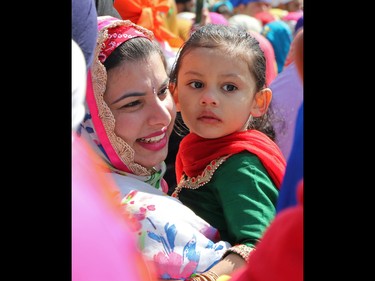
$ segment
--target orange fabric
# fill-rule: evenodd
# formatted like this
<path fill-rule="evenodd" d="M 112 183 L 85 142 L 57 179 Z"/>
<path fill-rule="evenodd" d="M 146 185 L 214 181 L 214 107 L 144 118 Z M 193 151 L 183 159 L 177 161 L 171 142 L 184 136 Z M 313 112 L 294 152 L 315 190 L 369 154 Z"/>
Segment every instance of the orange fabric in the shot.
<path fill-rule="evenodd" d="M 169 10 L 170 6 L 168 0 L 118 0 L 114 2 L 114 6 L 124 20 L 128 20 L 132 21 L 132 22 L 150 30 L 154 33 L 156 39 L 160 41 L 167 41 L 172 48 L 178 48 L 183 44 L 183 40 L 168 30 L 165 24 L 161 15 L 162 13 L 167 14 Z"/>

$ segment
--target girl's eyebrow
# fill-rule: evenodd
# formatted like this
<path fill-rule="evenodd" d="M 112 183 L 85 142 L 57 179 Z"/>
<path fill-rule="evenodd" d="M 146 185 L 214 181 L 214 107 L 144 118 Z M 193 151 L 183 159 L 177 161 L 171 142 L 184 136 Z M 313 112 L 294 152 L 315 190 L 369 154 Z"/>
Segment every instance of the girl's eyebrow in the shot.
<path fill-rule="evenodd" d="M 127 93 L 121 96 L 110 104 L 113 105 L 118 102 L 126 98 L 132 97 L 136 97 L 145 96 L 145 93 L 133 92 L 135 93 Z"/>

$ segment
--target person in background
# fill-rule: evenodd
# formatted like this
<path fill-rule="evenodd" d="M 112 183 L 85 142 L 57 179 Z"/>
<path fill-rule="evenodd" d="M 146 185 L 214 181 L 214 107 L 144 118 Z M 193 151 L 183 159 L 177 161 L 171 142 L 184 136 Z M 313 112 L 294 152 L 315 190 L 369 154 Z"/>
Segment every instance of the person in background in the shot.
<path fill-rule="evenodd" d="M 154 38 L 152 32 L 127 20 L 121 20 L 108 16 L 98 17 L 98 36 L 93 63 L 88 78 L 86 97 L 86 114 L 77 132 L 78 136 L 86 141 L 102 161 L 93 165 L 92 173 L 99 174 L 103 177 L 115 182 L 117 188 L 111 193 L 132 221 L 133 230 L 137 238 L 137 245 L 147 262 L 154 265 L 157 279 L 185 279 L 196 273 L 204 273 L 221 260 L 222 256 L 231 245 L 219 239 L 218 231 L 177 200 L 167 195 L 168 186 L 163 178 L 166 168 L 164 160 L 168 152 L 168 140 L 174 125 L 176 110 L 169 88 L 169 78 L 167 72 L 167 64 L 162 50 Z"/>
<path fill-rule="evenodd" d="M 72 0 L 72 39 L 80 48 L 83 54 L 85 59 L 85 63 L 87 70 L 91 66 L 94 55 L 94 49 L 96 44 L 97 28 L 97 12 L 95 7 L 94 0 Z"/>
<path fill-rule="evenodd" d="M 291 46 L 283 71 L 279 73 L 270 86 L 273 92 L 272 108 L 273 110 L 273 118 L 272 122 L 276 132 L 276 141 L 284 155 L 288 160 L 291 150 L 294 136 L 296 117 L 300 106 L 303 101 L 303 94 L 304 94 L 302 82 L 299 76 L 297 67 L 295 61 L 295 46 L 296 40 L 294 39 Z"/>
<path fill-rule="evenodd" d="M 183 41 L 186 41 L 190 35 L 190 31 L 192 24 L 191 20 L 186 19 L 179 17 L 177 17 L 177 7 L 175 1 L 176 0 L 168 0 L 170 7 L 168 13 L 165 13 L 161 14 L 164 20 L 165 24 L 166 27 L 172 32 L 176 35 L 180 37 Z"/>
<path fill-rule="evenodd" d="M 283 70 L 285 62 L 287 58 L 293 38 L 292 32 L 290 28 L 284 21 L 280 20 L 275 20 L 263 26 L 262 35 L 268 39 L 271 43 L 274 49 L 277 66 L 277 72 L 279 73 Z"/>
<path fill-rule="evenodd" d="M 298 12 L 303 11 L 303 0 L 280 0 L 279 3 L 278 7 L 285 10 L 289 12 Z"/>
<path fill-rule="evenodd" d="M 175 0 L 177 8 L 177 13 L 188 12 L 193 12 L 195 10 L 196 0 Z"/>
<path fill-rule="evenodd" d="M 303 1 L 301 0 L 281 0 L 280 3 L 279 7 L 287 11 L 287 14 L 282 17 L 281 19 L 289 25 L 293 33 L 295 31 L 295 27 L 297 22 L 303 15 Z"/>
<path fill-rule="evenodd" d="M 227 19 L 229 19 L 233 14 L 233 7 L 232 3 L 228 0 L 222 1 L 224 0 L 220 0 L 211 5 L 209 9 L 211 12 L 215 12 L 221 14 Z"/>
<path fill-rule="evenodd" d="M 271 5 L 271 1 L 269 0 L 230 0 L 234 8 L 234 14 L 247 14 L 247 15 L 255 17 L 256 14 L 263 12 L 269 12 L 272 7 Z"/>
<path fill-rule="evenodd" d="M 106 15 L 114 17 L 121 19 L 121 17 L 117 10 L 114 7 L 114 0 L 95 0 L 95 4 L 97 11 L 97 15 L 100 16 L 106 16 Z"/>
<path fill-rule="evenodd" d="M 293 35 L 296 37 L 297 34 L 302 27 L 303 29 L 303 25 L 304 19 L 303 14 L 297 21 L 295 27 Z"/>
<path fill-rule="evenodd" d="M 177 51 L 184 41 L 181 37 L 172 32 L 165 21 L 165 17 L 168 13 L 171 7 L 168 0 L 155 0 L 151 1 L 147 0 L 115 0 L 114 5 L 123 20 L 128 20 L 153 32 L 155 38 L 161 47 L 167 60 L 168 68 L 170 68 L 175 60 Z"/>
<path fill-rule="evenodd" d="M 273 139 L 273 131 L 269 124 L 267 112 L 272 96 L 271 90 L 265 86 L 266 61 L 258 41 L 246 31 L 229 26 L 206 24 L 195 31 L 181 49 L 170 76 L 170 87 L 178 109 L 184 122 L 191 132 L 181 140 L 176 159 L 176 177 L 178 184 L 172 196 L 177 197 L 201 217 L 218 229 L 220 237 L 233 245 L 224 255 L 221 261 L 210 270 L 219 276 L 227 271 L 233 271 L 245 265 L 255 246 L 274 217 L 276 210 L 276 201 L 285 170 L 285 159 Z M 207 280 L 198 275 L 194 280 Z"/>

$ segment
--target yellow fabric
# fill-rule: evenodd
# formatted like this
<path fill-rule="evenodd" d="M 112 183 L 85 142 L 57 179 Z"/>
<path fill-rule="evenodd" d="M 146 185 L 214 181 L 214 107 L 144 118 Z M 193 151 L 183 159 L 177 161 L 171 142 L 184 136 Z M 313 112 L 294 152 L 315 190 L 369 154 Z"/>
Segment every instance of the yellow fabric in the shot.
<path fill-rule="evenodd" d="M 185 41 L 189 38 L 192 25 L 192 21 L 179 17 L 177 17 L 177 7 L 175 1 L 176 0 L 169 0 L 170 8 L 169 12 L 166 14 L 162 14 L 165 25 L 168 29 L 170 31 L 184 41 Z"/>
<path fill-rule="evenodd" d="M 227 281 L 231 279 L 231 276 L 227 275 L 223 275 L 219 276 L 219 278 L 215 281 Z"/>

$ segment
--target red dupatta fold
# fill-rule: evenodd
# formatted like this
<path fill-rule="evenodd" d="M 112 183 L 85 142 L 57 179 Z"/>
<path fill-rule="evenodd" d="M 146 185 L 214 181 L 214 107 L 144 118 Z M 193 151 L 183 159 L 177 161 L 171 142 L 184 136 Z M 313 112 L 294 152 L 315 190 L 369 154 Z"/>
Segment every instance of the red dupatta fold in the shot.
<path fill-rule="evenodd" d="M 262 132 L 255 130 L 248 130 L 241 132 L 237 132 L 218 139 L 205 139 L 193 133 L 191 133 L 182 139 L 176 158 L 176 174 L 178 183 L 183 173 L 190 177 L 195 177 L 199 175 L 211 161 L 220 157 L 230 154 L 234 154 L 246 150 L 256 155 L 260 160 L 266 169 L 274 183 L 279 189 L 285 172 L 286 164 L 285 159 L 276 143 L 274 142 Z"/>

